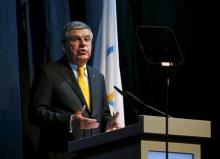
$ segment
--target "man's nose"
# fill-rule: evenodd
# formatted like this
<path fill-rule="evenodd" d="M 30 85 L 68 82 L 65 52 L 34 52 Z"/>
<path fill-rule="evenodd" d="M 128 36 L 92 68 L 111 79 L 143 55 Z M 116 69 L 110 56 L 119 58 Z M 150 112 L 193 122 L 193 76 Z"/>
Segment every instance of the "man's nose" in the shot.
<path fill-rule="evenodd" d="M 80 45 L 84 46 L 85 44 L 86 46 L 86 41 L 83 39 L 80 40 Z"/>

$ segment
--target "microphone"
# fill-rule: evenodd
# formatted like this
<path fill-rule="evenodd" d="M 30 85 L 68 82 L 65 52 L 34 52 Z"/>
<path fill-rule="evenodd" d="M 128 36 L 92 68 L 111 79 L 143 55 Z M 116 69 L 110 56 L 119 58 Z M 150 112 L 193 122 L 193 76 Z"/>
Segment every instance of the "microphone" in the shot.
<path fill-rule="evenodd" d="M 114 86 L 114 87 L 117 91 L 118 92 L 123 96 L 126 97 L 126 95 L 123 91 L 118 88 L 119 87 Z"/>
<path fill-rule="evenodd" d="M 117 91 L 123 96 L 129 98 L 131 98 L 137 102 L 147 107 L 148 108 L 149 108 L 165 116 L 167 115 L 167 114 L 151 106 L 146 104 L 142 101 L 136 96 L 130 92 L 125 90 L 125 91 L 120 90 L 118 87 L 114 86 L 114 87 L 116 90 Z M 173 117 L 169 115 L 168 115 L 168 117 Z"/>

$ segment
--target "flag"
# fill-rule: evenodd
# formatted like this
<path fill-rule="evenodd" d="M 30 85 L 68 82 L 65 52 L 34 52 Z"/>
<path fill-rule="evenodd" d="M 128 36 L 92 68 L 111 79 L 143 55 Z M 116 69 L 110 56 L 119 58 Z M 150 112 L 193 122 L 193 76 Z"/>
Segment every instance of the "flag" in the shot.
<path fill-rule="evenodd" d="M 122 89 L 120 70 L 119 63 L 118 39 L 117 25 L 116 6 L 116 1 L 114 0 L 104 0 L 103 3 L 102 17 L 100 22 L 99 29 L 97 35 L 94 51 L 93 67 L 97 68 L 105 77 L 106 85 L 107 97 L 110 109 L 112 114 L 118 112 L 119 112 L 119 116 L 118 121 L 121 127 L 125 127 L 124 114 L 124 107 L 123 98 L 120 94 L 115 91 L 114 86 L 116 86 L 121 89 Z"/>

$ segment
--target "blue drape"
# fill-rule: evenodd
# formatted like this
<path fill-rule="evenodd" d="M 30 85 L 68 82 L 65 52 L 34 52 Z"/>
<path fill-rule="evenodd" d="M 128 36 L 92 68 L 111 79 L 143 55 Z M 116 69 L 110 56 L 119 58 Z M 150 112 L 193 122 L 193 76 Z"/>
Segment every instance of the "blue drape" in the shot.
<path fill-rule="evenodd" d="M 102 12 L 102 7 L 103 1 L 97 0 L 90 0 L 86 1 L 88 3 L 85 3 L 86 20 L 88 24 L 89 24 L 93 31 L 93 49 L 94 47 L 95 49 L 95 45 L 97 34 L 101 20 Z M 94 49 L 92 50 L 92 55 L 90 59 L 89 63 L 92 64 L 94 53 Z"/>
<path fill-rule="evenodd" d="M 45 29 L 45 36 L 44 34 L 45 42 L 44 53 L 46 56 L 46 62 L 51 61 L 57 60 L 59 58 L 63 55 L 61 48 L 60 42 L 62 26 L 70 20 L 69 1 L 70 0 L 45 0 L 43 1 L 44 11 Z"/>
<path fill-rule="evenodd" d="M 16 4 L 16 0 L 0 0 L 0 15 L 1 19 L 0 28 L 0 91 L 0 150 L 0 157 L 3 159 L 22 159 L 22 137 L 21 114 L 20 94 L 19 75 L 19 67 L 18 56 L 17 35 Z"/>

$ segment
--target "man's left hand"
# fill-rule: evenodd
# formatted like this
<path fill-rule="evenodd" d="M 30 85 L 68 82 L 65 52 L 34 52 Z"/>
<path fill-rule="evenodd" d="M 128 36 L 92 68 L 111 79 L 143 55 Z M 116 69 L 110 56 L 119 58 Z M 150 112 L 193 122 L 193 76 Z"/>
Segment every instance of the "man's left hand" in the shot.
<path fill-rule="evenodd" d="M 106 128 L 106 132 L 108 132 L 119 129 L 120 128 L 121 128 L 117 120 L 119 116 L 119 112 L 114 113 L 116 114 L 113 113 L 113 117 L 112 118 L 108 123 Z"/>

